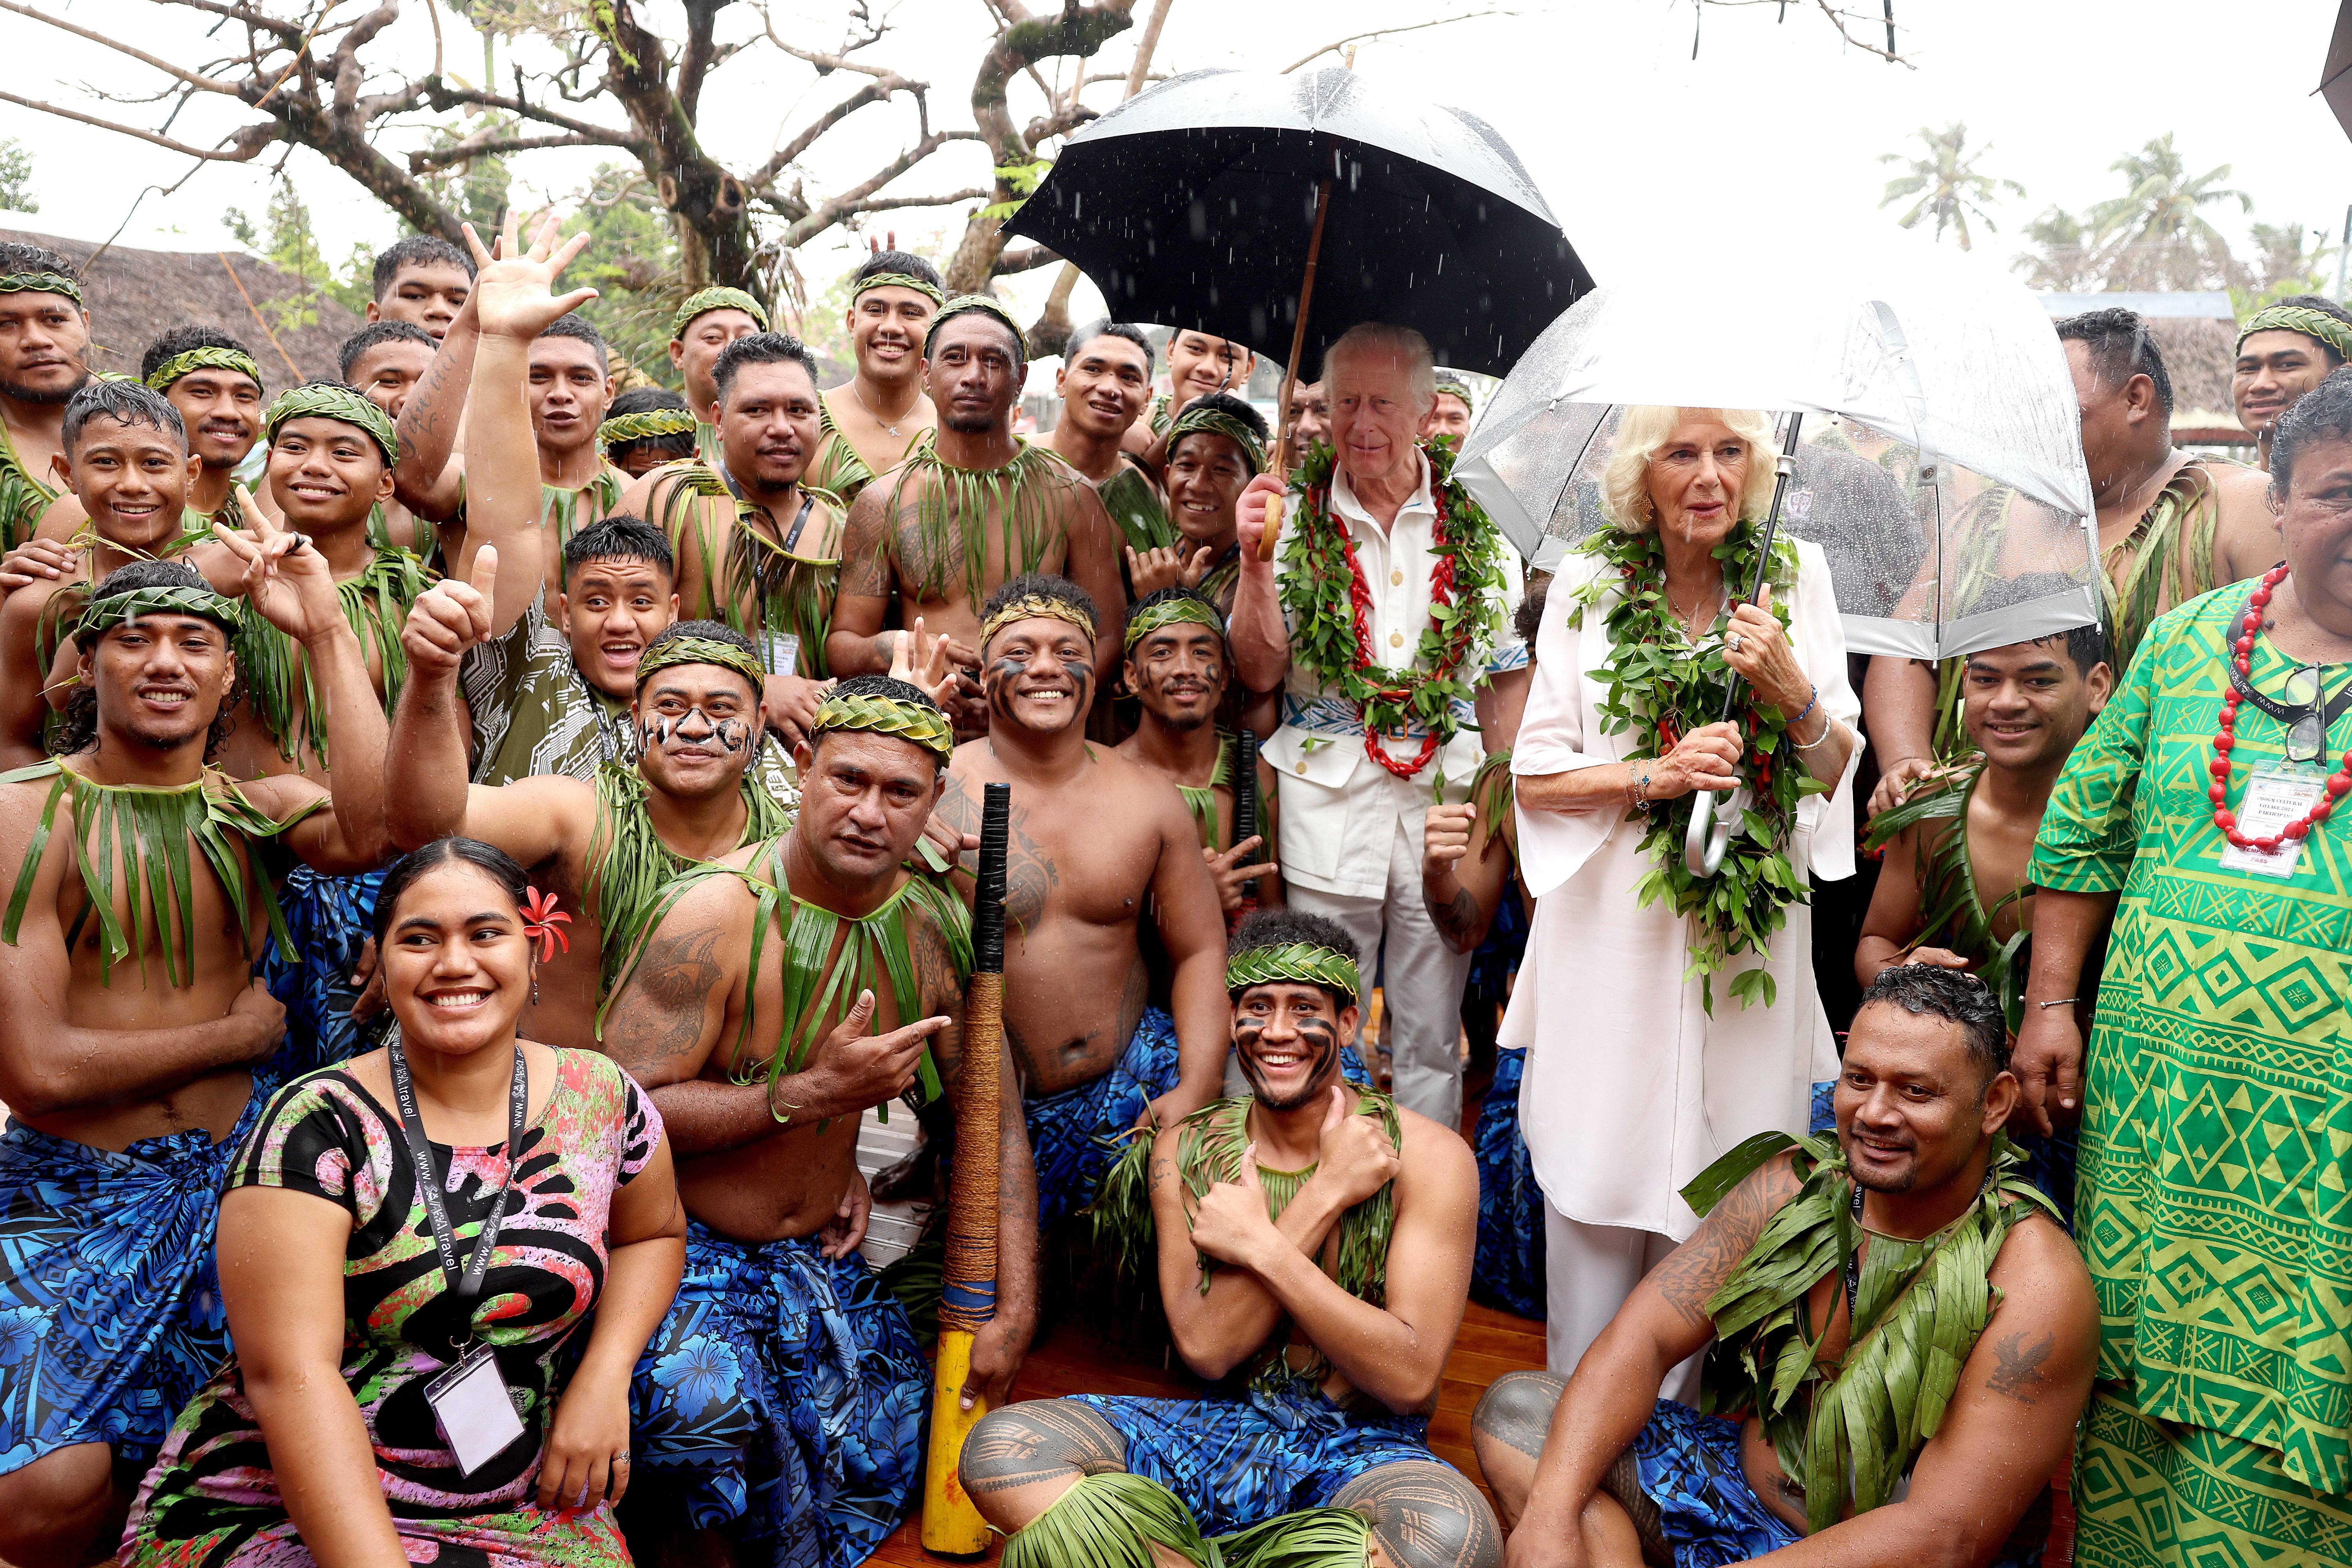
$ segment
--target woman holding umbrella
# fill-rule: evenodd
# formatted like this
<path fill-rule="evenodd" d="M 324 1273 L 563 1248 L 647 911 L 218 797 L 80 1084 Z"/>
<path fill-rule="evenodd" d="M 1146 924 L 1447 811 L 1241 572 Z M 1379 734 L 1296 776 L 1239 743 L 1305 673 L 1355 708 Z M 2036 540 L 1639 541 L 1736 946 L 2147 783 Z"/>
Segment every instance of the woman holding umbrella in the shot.
<path fill-rule="evenodd" d="M 1648 1268 L 1697 1226 L 1677 1190 L 1738 1142 L 1762 1131 L 1805 1131 L 1811 1083 L 1836 1075 L 1836 1049 L 1811 974 L 1806 878 L 1852 875 L 1851 772 L 1859 705 L 1847 679 L 1843 634 L 1825 559 L 1813 544 L 1780 538 L 1760 603 L 1731 603 L 1753 583 L 1775 479 L 1769 421 L 1752 411 L 1636 406 L 1625 410 L 1601 485 L 1610 521 L 1564 562 L 1539 626 L 1535 677 L 1514 754 L 1523 868 L 1538 901 L 1525 969 L 1502 1029 L 1501 1044 L 1528 1047 L 1520 1106 L 1534 1173 L 1547 1200 L 1549 1363 L 1568 1373 Z M 1685 838 L 1696 791 L 1739 792 L 1724 806 L 1736 828 L 1718 871 L 1696 877 L 1685 868 Z M 1732 676 L 1744 682 L 1735 720 L 1717 722 Z"/>

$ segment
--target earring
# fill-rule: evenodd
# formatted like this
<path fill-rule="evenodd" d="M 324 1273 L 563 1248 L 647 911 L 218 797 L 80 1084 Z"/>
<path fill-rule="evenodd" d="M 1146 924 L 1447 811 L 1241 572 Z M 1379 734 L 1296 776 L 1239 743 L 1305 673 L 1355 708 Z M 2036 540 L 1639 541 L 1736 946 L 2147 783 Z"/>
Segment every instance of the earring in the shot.
<path fill-rule="evenodd" d="M 534 976 L 531 984 L 530 1001 L 531 1005 L 535 1006 L 540 1004 L 540 996 L 538 984 Z"/>

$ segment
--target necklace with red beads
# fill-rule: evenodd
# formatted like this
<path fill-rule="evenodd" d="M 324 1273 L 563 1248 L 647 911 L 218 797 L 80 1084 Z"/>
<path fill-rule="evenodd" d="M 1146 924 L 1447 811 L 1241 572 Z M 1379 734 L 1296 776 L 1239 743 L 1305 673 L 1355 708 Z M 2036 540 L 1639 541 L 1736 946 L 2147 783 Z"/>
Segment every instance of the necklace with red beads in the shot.
<path fill-rule="evenodd" d="M 2338 771 L 2326 780 L 2325 792 L 2302 817 L 2283 826 L 2278 833 L 2256 837 L 2242 833 L 2228 805 L 2228 786 L 2235 742 L 2234 726 L 2242 699 L 2235 681 L 2223 700 L 2214 740 L 2215 759 L 2208 765 L 2213 780 L 2207 792 L 2214 806 L 2213 820 L 2233 847 L 2271 853 L 2288 841 L 2304 839 L 2315 826 L 2328 819 L 2335 803 L 2352 791 L 2352 752 L 2345 752 Z M 2289 574 L 2284 563 L 2268 572 L 2251 594 L 2229 657 L 2240 677 L 2250 677 L 2252 659 L 2273 592 Z"/>

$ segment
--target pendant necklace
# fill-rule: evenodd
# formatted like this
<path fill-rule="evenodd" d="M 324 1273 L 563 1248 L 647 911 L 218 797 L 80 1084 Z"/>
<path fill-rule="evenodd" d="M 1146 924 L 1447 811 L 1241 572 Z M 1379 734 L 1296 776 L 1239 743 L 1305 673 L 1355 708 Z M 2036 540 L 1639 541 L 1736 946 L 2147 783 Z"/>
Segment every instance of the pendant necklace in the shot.
<path fill-rule="evenodd" d="M 895 438 L 900 438 L 899 424 L 912 414 L 915 404 L 911 400 L 908 408 L 897 416 L 897 421 L 887 420 L 866 402 L 858 389 L 856 381 L 855 376 L 849 385 L 854 397 L 875 422 L 884 426 L 889 436 Z M 915 395 L 919 400 L 922 395 L 919 386 Z"/>

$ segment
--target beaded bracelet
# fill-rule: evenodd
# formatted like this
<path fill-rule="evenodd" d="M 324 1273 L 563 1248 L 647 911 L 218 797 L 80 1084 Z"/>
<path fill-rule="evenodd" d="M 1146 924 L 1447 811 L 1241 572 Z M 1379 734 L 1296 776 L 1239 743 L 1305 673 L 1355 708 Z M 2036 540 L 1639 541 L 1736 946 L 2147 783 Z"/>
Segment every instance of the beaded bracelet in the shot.
<path fill-rule="evenodd" d="M 1805 709 L 1787 721 L 1786 728 L 1792 730 L 1818 706 L 1818 685 L 1811 687 L 1811 696 Z"/>

